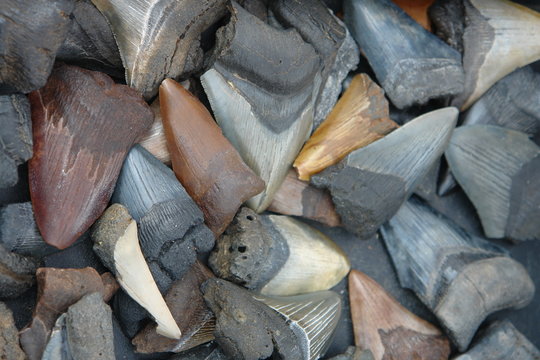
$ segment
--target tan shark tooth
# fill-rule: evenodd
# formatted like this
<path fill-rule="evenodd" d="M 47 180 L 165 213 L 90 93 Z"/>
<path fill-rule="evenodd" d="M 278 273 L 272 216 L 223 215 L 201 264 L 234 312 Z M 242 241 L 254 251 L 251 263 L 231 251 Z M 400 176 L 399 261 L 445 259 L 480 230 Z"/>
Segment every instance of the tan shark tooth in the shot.
<path fill-rule="evenodd" d="M 169 151 L 167 147 L 167 143 L 164 130 L 160 109 L 159 98 L 156 98 L 150 106 L 154 114 L 154 121 L 150 129 L 143 137 L 139 144 L 163 163 L 170 165 L 171 160 Z"/>
<path fill-rule="evenodd" d="M 161 294 L 153 278 L 140 247 L 137 232 L 137 223 L 131 217 L 125 207 L 119 204 L 113 204 L 103 214 L 93 227 L 91 236 L 94 243 L 94 250 L 109 269 L 114 272 L 122 288 L 136 301 L 150 313 L 158 324 L 157 332 L 164 336 L 176 339 L 180 338 L 181 332 Z"/>

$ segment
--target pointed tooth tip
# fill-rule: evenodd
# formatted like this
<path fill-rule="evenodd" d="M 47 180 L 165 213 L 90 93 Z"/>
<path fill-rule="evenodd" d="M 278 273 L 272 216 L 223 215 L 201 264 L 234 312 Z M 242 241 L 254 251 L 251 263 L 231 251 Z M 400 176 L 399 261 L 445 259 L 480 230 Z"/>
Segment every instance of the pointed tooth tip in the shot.
<path fill-rule="evenodd" d="M 160 323 L 156 328 L 156 332 L 159 334 L 168 338 L 179 340 L 181 338 L 182 334 L 177 324 L 175 322 L 173 327 L 171 323 L 166 325 L 162 323 Z"/>

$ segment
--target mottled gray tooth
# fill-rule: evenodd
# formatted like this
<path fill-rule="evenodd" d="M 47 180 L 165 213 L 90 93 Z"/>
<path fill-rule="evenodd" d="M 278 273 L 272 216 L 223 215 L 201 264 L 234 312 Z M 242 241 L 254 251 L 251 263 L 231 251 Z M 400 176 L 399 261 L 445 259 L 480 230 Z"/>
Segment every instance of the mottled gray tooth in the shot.
<path fill-rule="evenodd" d="M 460 351 L 464 351 L 468 346 L 477 329 L 487 316 L 496 311 L 508 308 L 520 308 L 528 304 L 534 295 L 535 287 L 525 268 L 519 263 L 509 257 L 503 249 L 480 238 L 467 233 L 450 222 L 427 206 L 415 199 L 410 199 L 381 230 L 386 245 L 398 274 L 399 281 L 403 287 L 413 290 L 429 309 L 436 315 L 447 334 Z"/>
<path fill-rule="evenodd" d="M 345 21 L 363 53 L 367 58 L 381 85 L 394 105 L 401 109 L 416 104 L 424 104 L 430 99 L 460 94 L 463 90 L 464 77 L 460 54 L 437 37 L 426 30 L 390 0 L 345 0 L 344 5 Z"/>
<path fill-rule="evenodd" d="M 428 8 L 428 13 L 432 24 L 433 32 L 461 54 L 463 53 L 464 12 L 463 0 L 437 0 Z"/>
<path fill-rule="evenodd" d="M 51 332 L 49 340 L 46 346 L 41 359 L 44 360 L 73 360 L 73 359 L 67 338 L 66 321 L 67 314 L 63 313 L 57 320 Z"/>
<path fill-rule="evenodd" d="M 494 126 L 486 125 L 471 125 L 456 129 L 445 154 L 452 172 L 456 179 L 476 208 L 482 223 L 486 236 L 492 238 L 501 238 L 507 236 L 515 240 L 525 240 L 535 238 L 540 238 L 540 225 L 537 220 L 538 214 L 539 195 L 535 188 L 540 170 L 539 161 L 534 159 L 540 155 L 540 148 L 523 133 Z M 527 225 L 527 230 L 518 228 Z"/>
<path fill-rule="evenodd" d="M 444 151 L 447 145 L 457 120 L 458 110 L 450 107 L 433 111 L 416 118 L 383 138 L 365 147 L 352 152 L 340 162 L 313 176 L 311 180 L 315 186 L 329 188 L 338 213 L 344 226 L 362 238 L 367 238 L 373 235 L 381 225 L 392 216 L 412 193 Z"/>

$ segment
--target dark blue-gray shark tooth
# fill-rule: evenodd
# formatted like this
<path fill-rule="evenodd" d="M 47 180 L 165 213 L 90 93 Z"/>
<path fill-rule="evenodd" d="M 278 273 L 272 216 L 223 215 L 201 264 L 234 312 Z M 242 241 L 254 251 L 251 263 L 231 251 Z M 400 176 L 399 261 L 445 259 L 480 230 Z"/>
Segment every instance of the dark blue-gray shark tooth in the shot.
<path fill-rule="evenodd" d="M 481 238 L 470 235 L 416 199 L 410 199 L 381 230 L 385 242 L 396 269 L 402 286 L 413 290 L 424 303 L 438 318 L 443 328 L 456 346 L 462 351 L 466 349 L 479 326 L 490 313 L 506 308 L 519 308 L 528 304 L 534 295 L 535 287 L 525 268 L 519 263 L 509 257 L 503 249 Z"/>
<path fill-rule="evenodd" d="M 59 316 L 51 332 L 49 339 L 42 356 L 41 360 L 74 360 L 68 343 L 66 325 L 66 320 L 67 314 L 65 313 Z"/>

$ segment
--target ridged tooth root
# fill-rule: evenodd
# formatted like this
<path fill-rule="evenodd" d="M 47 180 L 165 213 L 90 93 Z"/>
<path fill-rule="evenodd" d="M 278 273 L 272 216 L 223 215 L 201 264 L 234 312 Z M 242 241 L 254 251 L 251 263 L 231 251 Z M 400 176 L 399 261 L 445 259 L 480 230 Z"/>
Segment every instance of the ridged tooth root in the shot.
<path fill-rule="evenodd" d="M 157 332 L 162 335 L 170 338 L 179 339 L 181 332 L 161 294 L 154 280 L 140 248 L 137 232 L 137 223 L 131 217 L 126 208 L 119 204 L 112 204 L 95 224 L 91 235 L 94 242 L 94 249 L 108 268 L 114 272 L 121 286 L 128 294 L 151 314 L 158 325 Z"/>

